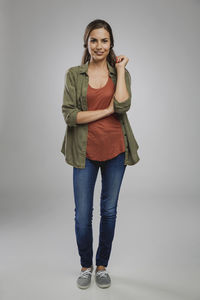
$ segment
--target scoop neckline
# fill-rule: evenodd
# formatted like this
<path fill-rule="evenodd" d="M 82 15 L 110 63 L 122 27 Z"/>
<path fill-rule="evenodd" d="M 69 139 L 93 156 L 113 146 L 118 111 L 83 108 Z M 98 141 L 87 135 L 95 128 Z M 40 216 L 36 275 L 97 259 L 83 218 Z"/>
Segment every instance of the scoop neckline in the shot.
<path fill-rule="evenodd" d="M 99 88 L 93 88 L 88 82 L 89 87 L 94 90 L 100 90 L 106 87 L 109 81 L 110 76 L 109 75 L 106 83 L 103 87 Z"/>

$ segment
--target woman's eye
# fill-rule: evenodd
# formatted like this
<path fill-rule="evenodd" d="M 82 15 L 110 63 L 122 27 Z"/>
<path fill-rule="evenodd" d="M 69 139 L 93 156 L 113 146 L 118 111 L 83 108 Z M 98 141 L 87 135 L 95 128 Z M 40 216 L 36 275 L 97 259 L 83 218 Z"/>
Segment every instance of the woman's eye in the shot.
<path fill-rule="evenodd" d="M 96 40 L 91 40 L 91 42 L 96 42 Z M 109 41 L 105 40 L 103 42 L 105 43 Z"/>

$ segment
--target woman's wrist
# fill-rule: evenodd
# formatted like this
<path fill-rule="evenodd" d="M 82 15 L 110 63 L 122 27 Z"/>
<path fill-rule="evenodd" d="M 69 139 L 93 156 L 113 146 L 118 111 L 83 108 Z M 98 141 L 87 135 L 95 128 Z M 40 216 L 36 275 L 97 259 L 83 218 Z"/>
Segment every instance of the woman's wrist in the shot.
<path fill-rule="evenodd" d="M 116 68 L 117 72 L 118 73 L 125 73 L 125 67 L 123 66 L 119 66 Z"/>
<path fill-rule="evenodd" d="M 109 108 L 105 108 L 107 109 L 104 109 L 105 113 L 105 116 L 109 116 L 111 114 L 111 110 Z"/>

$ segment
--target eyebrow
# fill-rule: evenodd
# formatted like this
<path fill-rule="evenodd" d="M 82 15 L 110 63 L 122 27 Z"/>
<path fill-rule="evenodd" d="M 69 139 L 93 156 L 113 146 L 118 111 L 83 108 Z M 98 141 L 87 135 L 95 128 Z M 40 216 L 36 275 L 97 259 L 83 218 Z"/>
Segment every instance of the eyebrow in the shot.
<path fill-rule="evenodd" d="M 89 37 L 92 39 L 97 39 L 94 37 Z M 107 37 L 103 38 L 101 39 L 110 39 Z"/>

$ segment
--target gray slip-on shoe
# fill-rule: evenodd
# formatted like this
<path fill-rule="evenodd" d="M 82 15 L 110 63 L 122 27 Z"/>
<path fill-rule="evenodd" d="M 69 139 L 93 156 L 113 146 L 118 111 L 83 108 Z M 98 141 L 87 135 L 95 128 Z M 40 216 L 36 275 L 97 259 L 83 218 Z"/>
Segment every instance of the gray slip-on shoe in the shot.
<path fill-rule="evenodd" d="M 77 279 L 77 286 L 82 289 L 85 289 L 89 287 L 91 283 L 91 278 L 93 270 L 93 266 L 88 268 L 84 271 L 80 271 L 80 273 Z"/>
<path fill-rule="evenodd" d="M 95 281 L 98 287 L 99 286 L 101 288 L 105 288 L 110 287 L 111 283 L 111 279 L 107 271 L 108 270 L 102 270 L 96 271 L 95 269 Z"/>

